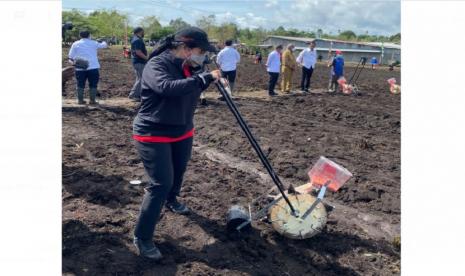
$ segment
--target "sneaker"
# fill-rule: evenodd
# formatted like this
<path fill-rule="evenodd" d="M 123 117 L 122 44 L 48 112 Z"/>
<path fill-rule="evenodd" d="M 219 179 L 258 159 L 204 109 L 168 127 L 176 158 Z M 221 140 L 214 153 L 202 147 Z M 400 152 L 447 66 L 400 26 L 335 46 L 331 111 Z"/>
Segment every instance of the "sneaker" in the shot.
<path fill-rule="evenodd" d="M 153 260 L 159 260 L 163 257 L 161 253 L 157 247 L 155 245 L 152 240 L 143 240 L 136 237 L 135 236 L 133 242 L 139 253 L 139 255 Z"/>
<path fill-rule="evenodd" d="M 176 200 L 174 200 L 174 201 L 166 203 L 166 207 L 171 211 L 178 214 L 185 214 L 189 213 L 190 210 L 189 209 L 187 206 L 181 203 Z"/>
<path fill-rule="evenodd" d="M 98 105 L 98 102 L 94 101 L 90 101 L 89 104 L 90 105 Z"/>
<path fill-rule="evenodd" d="M 81 105 L 85 105 L 86 103 L 86 101 L 78 101 L 78 104 Z"/>
<path fill-rule="evenodd" d="M 269 94 L 269 96 L 275 96 L 279 95 L 275 92 L 271 92 L 267 94 Z"/>

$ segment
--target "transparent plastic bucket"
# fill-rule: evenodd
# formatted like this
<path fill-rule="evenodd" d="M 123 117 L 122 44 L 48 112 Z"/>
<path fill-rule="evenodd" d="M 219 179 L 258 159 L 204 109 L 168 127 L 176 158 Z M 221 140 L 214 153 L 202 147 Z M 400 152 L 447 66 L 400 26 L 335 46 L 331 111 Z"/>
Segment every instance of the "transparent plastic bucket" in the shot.
<path fill-rule="evenodd" d="M 391 78 L 386 81 L 391 85 L 396 84 L 396 79 L 395 78 Z"/>
<path fill-rule="evenodd" d="M 328 186 L 328 189 L 334 192 L 338 190 L 342 186 L 353 176 L 347 169 L 340 165 L 330 160 L 323 156 L 321 156 L 317 162 L 308 173 L 311 182 L 313 186 L 319 188 L 325 184 L 329 179 L 330 183 Z"/>
<path fill-rule="evenodd" d="M 337 81 L 341 87 L 344 94 L 351 94 L 353 91 L 353 86 L 349 84 L 347 84 L 347 79 L 346 81 L 345 77 L 340 77 Z"/>
<path fill-rule="evenodd" d="M 386 81 L 390 84 L 390 92 L 394 94 L 399 94 L 400 92 L 400 85 L 396 84 L 396 80 L 395 78 L 391 78 Z"/>

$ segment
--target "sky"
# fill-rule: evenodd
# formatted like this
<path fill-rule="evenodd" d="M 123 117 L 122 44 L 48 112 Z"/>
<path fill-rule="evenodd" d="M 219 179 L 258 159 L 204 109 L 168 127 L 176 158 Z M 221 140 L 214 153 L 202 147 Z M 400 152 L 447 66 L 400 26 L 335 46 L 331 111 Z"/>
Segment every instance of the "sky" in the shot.
<path fill-rule="evenodd" d="M 327 33 L 336 34 L 340 31 L 351 30 L 358 34 L 392 35 L 400 32 L 400 0 L 283 0 L 214 0 L 110 0 L 62 0 L 63 11 L 75 8 L 85 12 L 90 12 L 101 9 L 115 9 L 128 15 L 132 24 L 136 25 L 144 16 L 153 15 L 158 17 L 162 25 L 167 25 L 171 19 L 180 18 L 191 24 L 195 24 L 196 20 L 203 16 L 214 14 L 218 23 L 232 22 L 243 28 L 247 27 L 252 28 L 262 27 L 266 29 L 276 28 L 280 26 L 308 31 L 315 31 L 320 28 Z"/>

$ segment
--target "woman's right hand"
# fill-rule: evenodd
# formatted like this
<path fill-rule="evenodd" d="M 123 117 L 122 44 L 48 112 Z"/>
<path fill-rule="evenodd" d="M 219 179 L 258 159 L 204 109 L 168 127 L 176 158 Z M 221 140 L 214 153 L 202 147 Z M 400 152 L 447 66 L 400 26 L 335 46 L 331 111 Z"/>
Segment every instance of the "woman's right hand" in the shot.
<path fill-rule="evenodd" d="M 222 77 L 221 75 L 221 71 L 219 70 L 214 70 L 210 72 L 215 81 L 217 81 Z"/>

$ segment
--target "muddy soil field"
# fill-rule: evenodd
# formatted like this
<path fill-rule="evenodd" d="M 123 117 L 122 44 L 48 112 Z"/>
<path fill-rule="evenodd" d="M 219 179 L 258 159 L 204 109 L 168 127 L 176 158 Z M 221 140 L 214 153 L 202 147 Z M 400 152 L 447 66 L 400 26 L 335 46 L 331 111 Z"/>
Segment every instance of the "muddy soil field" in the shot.
<path fill-rule="evenodd" d="M 349 169 L 355 176 L 336 193 L 327 195 L 327 202 L 336 207 L 329 215 L 328 223 L 323 232 L 308 240 L 290 240 L 279 235 L 264 221 L 254 222 L 252 230 L 240 236 L 228 234 L 226 228 L 225 213 L 232 204 L 251 204 L 254 209 L 260 208 L 266 201 L 264 197 L 273 186 L 226 105 L 216 99 L 214 92 L 210 93 L 209 105 L 196 111 L 196 132 L 193 154 L 185 178 L 181 198 L 193 211 L 189 216 L 180 216 L 164 211 L 154 238 L 166 258 L 159 264 L 138 258 L 132 245 L 132 233 L 143 193 L 143 185 L 136 186 L 128 184 L 131 179 L 146 179 L 143 168 L 131 140 L 131 124 L 138 105 L 125 99 L 134 79 L 129 61 L 123 59 L 119 50 L 106 50 L 101 52 L 101 80 L 99 88 L 105 101 L 96 107 L 74 105 L 74 79 L 66 84 L 67 93 L 63 102 L 63 275 L 392 275 L 400 274 L 400 254 L 397 239 L 400 234 L 400 95 L 389 95 L 386 79 L 393 77 L 400 78 L 398 71 L 390 72 L 386 70 L 366 71 L 360 78 L 361 95 L 319 94 L 283 96 L 270 99 L 263 97 L 246 97 L 247 92 L 261 94 L 266 87 L 267 73 L 246 57 L 239 68 L 237 105 L 284 183 L 297 186 L 308 182 L 307 171 L 322 154 Z M 322 64 L 312 77 L 314 89 L 326 87 L 328 71 Z"/>

